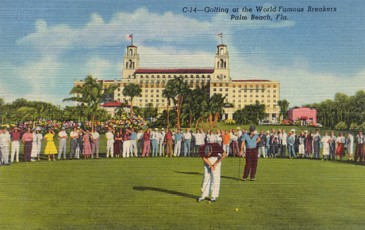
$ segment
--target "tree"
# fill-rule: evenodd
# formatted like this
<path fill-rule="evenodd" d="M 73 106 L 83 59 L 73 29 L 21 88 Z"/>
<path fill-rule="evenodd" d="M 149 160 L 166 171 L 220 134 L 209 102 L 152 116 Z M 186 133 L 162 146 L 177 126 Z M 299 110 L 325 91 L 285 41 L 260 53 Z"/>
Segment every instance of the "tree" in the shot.
<path fill-rule="evenodd" d="M 207 101 L 205 108 L 205 110 L 207 113 L 209 125 L 211 128 L 216 126 L 216 124 L 219 118 L 219 115 L 225 111 L 223 110 L 225 97 L 222 96 L 222 94 L 213 94 L 212 97 L 208 98 Z"/>
<path fill-rule="evenodd" d="M 180 77 L 169 80 L 166 85 L 162 95 L 167 98 L 168 102 L 169 103 L 170 98 L 173 102 L 176 110 L 177 119 L 176 117 L 176 127 L 180 129 L 180 118 L 182 106 L 184 101 L 184 97 L 188 91 L 189 87 L 187 83 L 187 82 L 184 81 L 182 76 L 180 76 Z"/>
<path fill-rule="evenodd" d="M 134 97 L 139 97 L 143 96 L 141 94 L 142 90 L 140 86 L 137 84 L 132 83 L 125 86 L 122 92 L 123 95 L 126 96 L 130 97 L 130 106 L 131 104 L 130 113 L 130 117 L 134 116 L 133 115 L 133 101 Z"/>
<path fill-rule="evenodd" d="M 265 114 L 265 106 L 264 104 L 260 104 L 257 100 L 255 104 L 247 105 L 241 110 L 236 111 L 233 115 L 233 119 L 239 124 L 256 124 L 256 126 L 259 122 L 259 121 L 264 119 L 266 115 Z"/>
<path fill-rule="evenodd" d="M 280 108 L 280 116 L 282 116 L 282 119 L 288 119 L 288 115 L 287 112 L 289 107 L 289 103 L 285 98 L 284 100 L 280 100 L 277 102 Z"/>
<path fill-rule="evenodd" d="M 103 100 L 109 95 L 113 93 L 118 86 L 116 84 L 112 84 L 108 86 L 104 86 L 103 81 L 99 81 L 95 78 L 89 75 L 85 78 L 83 85 L 74 86 L 69 93 L 75 96 L 68 98 L 66 98 L 62 101 L 75 101 L 86 107 L 85 113 L 88 119 L 92 121 L 92 127 L 95 123 L 95 116 L 99 109 L 100 111 L 100 104 L 104 102 Z"/>

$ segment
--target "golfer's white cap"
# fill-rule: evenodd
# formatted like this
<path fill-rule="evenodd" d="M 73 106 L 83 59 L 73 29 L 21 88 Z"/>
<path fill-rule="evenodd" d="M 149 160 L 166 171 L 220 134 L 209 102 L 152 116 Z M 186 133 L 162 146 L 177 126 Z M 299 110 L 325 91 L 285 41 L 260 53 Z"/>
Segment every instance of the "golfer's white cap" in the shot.
<path fill-rule="evenodd" d="M 156 131 L 158 131 L 158 128 L 153 129 Z"/>

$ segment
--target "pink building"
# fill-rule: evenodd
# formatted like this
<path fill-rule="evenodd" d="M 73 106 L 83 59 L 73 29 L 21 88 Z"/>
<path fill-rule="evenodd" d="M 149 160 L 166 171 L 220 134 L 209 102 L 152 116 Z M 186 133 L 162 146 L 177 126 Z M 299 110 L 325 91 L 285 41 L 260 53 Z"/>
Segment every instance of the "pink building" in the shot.
<path fill-rule="evenodd" d="M 296 107 L 291 109 L 288 111 L 288 119 L 292 121 L 295 121 L 300 120 L 306 123 L 307 124 L 311 124 L 316 125 L 317 122 L 316 117 L 317 113 L 316 109 L 308 108 L 304 107 L 300 108 Z"/>

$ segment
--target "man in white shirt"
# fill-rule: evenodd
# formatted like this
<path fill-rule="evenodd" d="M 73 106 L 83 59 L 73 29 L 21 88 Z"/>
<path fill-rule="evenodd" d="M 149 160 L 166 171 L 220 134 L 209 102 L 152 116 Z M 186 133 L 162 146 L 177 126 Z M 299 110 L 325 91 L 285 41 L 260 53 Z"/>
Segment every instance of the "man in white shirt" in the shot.
<path fill-rule="evenodd" d="M 109 126 L 108 131 L 105 135 L 107 141 L 106 158 L 109 158 L 110 155 L 112 159 L 114 156 L 114 135 L 112 131 L 114 130 L 110 127 Z"/>
<path fill-rule="evenodd" d="M 58 134 L 59 139 L 60 139 L 59 143 L 59 147 L 58 160 L 62 159 L 61 158 L 62 152 L 63 154 L 63 158 L 66 159 L 66 143 L 68 135 L 67 134 L 64 127 L 63 126 L 61 130 Z"/>

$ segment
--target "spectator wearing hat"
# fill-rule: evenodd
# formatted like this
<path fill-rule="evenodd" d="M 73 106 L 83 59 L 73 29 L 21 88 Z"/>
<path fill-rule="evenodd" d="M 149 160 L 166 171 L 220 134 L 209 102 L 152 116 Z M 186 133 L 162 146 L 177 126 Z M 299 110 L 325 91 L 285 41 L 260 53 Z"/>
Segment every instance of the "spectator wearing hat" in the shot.
<path fill-rule="evenodd" d="M 201 196 L 197 199 L 198 203 L 204 200 L 210 195 L 211 196 L 210 201 L 214 203 L 219 196 L 220 188 L 221 166 L 221 162 L 226 156 L 226 154 L 221 146 L 217 143 L 208 143 L 203 145 L 199 149 L 199 155 L 201 156 L 204 163 L 204 172 L 202 184 L 201 189 Z"/>
<path fill-rule="evenodd" d="M 33 135 L 30 128 L 27 128 L 27 132 L 23 134 L 22 139 L 24 146 L 24 161 L 31 161 L 31 155 L 32 147 Z"/>
<path fill-rule="evenodd" d="M 250 174 L 250 178 L 253 182 L 255 179 L 256 171 L 257 167 L 258 157 L 257 147 L 257 143 L 259 143 L 261 139 L 260 138 L 256 133 L 255 135 L 255 127 L 251 126 L 249 130 L 249 133 L 247 134 L 242 135 L 242 144 L 241 149 L 244 149 L 245 145 L 246 147 L 246 162 L 243 175 L 243 179 L 245 182 Z M 241 151 L 242 153 L 243 155 L 243 151 Z"/>
<path fill-rule="evenodd" d="M 20 147 L 21 133 L 19 128 L 17 127 L 16 127 L 11 131 L 10 136 L 11 134 L 11 157 L 10 161 L 13 162 L 14 162 L 14 159 L 17 162 L 19 162 L 19 153 Z"/>
<path fill-rule="evenodd" d="M 58 133 L 59 141 L 59 148 L 58 157 L 57 157 L 59 161 L 61 158 L 63 152 L 63 159 L 66 159 L 66 144 L 68 135 L 65 130 L 65 127 L 62 127 L 61 131 Z"/>
<path fill-rule="evenodd" d="M 150 137 L 152 149 L 152 157 L 157 157 L 158 155 L 158 128 L 155 128 L 154 131 L 151 132 L 151 137 Z"/>

